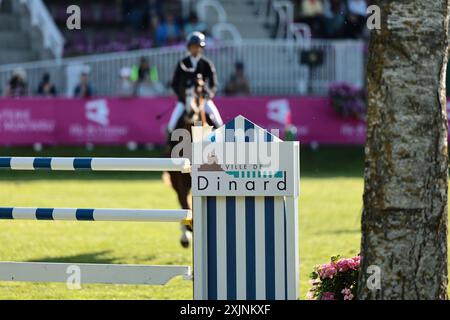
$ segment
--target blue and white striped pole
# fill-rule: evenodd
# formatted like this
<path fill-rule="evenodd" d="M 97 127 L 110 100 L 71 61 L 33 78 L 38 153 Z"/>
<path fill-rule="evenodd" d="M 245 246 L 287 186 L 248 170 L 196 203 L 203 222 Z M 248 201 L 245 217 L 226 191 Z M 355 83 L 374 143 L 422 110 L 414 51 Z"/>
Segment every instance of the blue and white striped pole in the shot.
<path fill-rule="evenodd" d="M 185 173 L 190 172 L 191 167 L 189 159 L 183 158 L 88 158 L 66 157 L 0 157 L 0 169 L 7 170 L 39 170 L 62 171 L 76 171 L 80 170 L 99 171 L 179 171 Z"/>
<path fill-rule="evenodd" d="M 38 208 L 16 207 L 0 207 L 0 219 L 23 220 L 55 220 L 78 221 L 123 221 L 146 222 L 179 222 L 190 223 L 191 217 L 191 210 L 173 210 L 153 209 L 149 210 L 145 209 L 92 209 L 70 208 Z"/>

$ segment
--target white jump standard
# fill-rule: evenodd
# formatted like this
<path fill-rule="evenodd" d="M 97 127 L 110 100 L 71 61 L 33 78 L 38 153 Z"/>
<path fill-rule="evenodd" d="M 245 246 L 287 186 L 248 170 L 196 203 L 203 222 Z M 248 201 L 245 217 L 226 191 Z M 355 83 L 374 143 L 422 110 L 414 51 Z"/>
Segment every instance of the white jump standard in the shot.
<path fill-rule="evenodd" d="M 140 158 L 80 158 L 0 157 L 0 170 L 99 171 L 176 171 L 186 173 L 192 172 L 192 210 L 130 209 L 33 208 L 11 207 L 0 207 L 0 223 L 4 220 L 41 220 L 98 221 L 179 222 L 193 226 L 193 277 L 190 266 L 164 266 L 23 262 L 0 262 L 0 281 L 67 282 L 69 268 L 79 268 L 82 283 L 151 284 L 164 284 L 174 277 L 182 275 L 184 279 L 193 279 L 193 295 L 195 300 L 249 300 L 298 299 L 299 273 L 298 230 L 299 162 L 299 142 L 285 142 L 241 116 L 239 116 L 209 135 L 200 132 L 202 128 L 193 127 L 193 155 L 200 144 L 207 144 L 215 150 L 231 144 L 248 153 L 255 144 L 263 149 L 279 150 L 270 155 L 270 161 L 278 164 L 273 168 L 260 161 L 249 160 L 242 166 L 231 168 L 221 162 L 215 162 L 210 159 L 219 159 L 220 153 L 208 154 L 208 159 L 191 165 L 189 159 L 174 158 L 170 159 Z M 241 189 L 259 177 L 269 180 L 267 188 Z M 213 189 L 215 181 L 227 181 L 237 188 L 225 191 Z M 196 181 L 211 181 L 208 188 Z M 276 185 L 284 185 L 276 190 Z"/>

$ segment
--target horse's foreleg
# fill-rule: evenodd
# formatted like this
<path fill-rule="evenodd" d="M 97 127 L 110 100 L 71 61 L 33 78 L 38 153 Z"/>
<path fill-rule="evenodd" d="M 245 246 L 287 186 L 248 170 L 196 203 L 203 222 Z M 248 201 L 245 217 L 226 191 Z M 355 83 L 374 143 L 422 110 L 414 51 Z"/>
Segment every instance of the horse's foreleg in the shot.
<path fill-rule="evenodd" d="M 182 174 L 180 181 L 180 191 L 178 194 L 180 203 L 183 209 L 192 209 L 191 200 L 189 194 L 191 187 L 191 180 L 190 175 L 186 174 Z M 183 224 L 182 223 L 181 228 L 182 233 L 180 241 L 181 245 L 186 248 L 189 247 L 192 237 L 192 228 Z"/>
<path fill-rule="evenodd" d="M 181 244 L 183 248 L 188 248 L 190 244 L 192 237 L 192 233 L 193 232 L 189 231 L 187 226 L 183 224 L 181 224 L 181 231 L 180 244 Z"/>
<path fill-rule="evenodd" d="M 180 205 L 182 209 L 191 209 L 191 205 L 189 200 L 189 195 L 191 184 L 190 175 L 177 172 L 171 172 L 170 174 L 172 187 L 173 187 L 177 194 L 178 200 Z M 181 226 L 181 236 L 180 241 L 181 245 L 185 248 L 189 247 L 191 238 L 192 238 L 190 227 L 183 224 Z"/>

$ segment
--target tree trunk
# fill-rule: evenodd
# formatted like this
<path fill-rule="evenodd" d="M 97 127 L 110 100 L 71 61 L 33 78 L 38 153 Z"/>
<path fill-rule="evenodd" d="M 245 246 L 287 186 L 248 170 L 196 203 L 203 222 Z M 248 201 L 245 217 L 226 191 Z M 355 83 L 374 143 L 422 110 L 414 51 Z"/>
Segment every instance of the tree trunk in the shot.
<path fill-rule="evenodd" d="M 379 0 L 373 2 L 381 8 L 381 30 L 373 30 L 370 42 L 368 68 L 368 124 L 365 167 L 364 208 L 362 219 L 361 270 L 359 280 L 358 299 L 447 299 L 447 173 L 448 167 L 446 99 L 445 94 L 445 78 L 447 61 L 449 0 L 405 0 L 397 1 Z M 371 265 L 380 271 L 381 286 L 377 289 L 375 280 Z"/>

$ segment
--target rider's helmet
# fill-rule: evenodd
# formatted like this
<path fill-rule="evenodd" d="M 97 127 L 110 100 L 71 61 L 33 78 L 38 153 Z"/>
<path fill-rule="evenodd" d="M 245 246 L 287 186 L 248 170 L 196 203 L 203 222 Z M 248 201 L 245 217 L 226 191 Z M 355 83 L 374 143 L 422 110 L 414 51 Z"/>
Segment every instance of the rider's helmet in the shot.
<path fill-rule="evenodd" d="M 200 32 L 196 31 L 188 35 L 187 40 L 187 45 L 188 49 L 191 45 L 195 44 L 200 45 L 203 49 L 206 45 L 206 38 L 204 34 Z"/>

